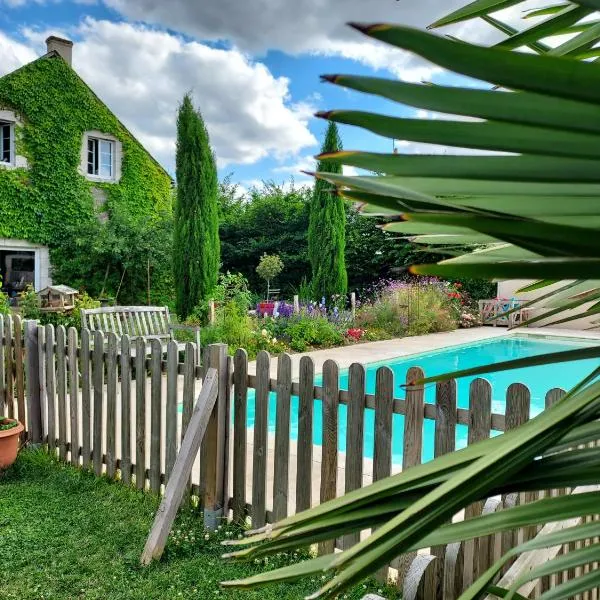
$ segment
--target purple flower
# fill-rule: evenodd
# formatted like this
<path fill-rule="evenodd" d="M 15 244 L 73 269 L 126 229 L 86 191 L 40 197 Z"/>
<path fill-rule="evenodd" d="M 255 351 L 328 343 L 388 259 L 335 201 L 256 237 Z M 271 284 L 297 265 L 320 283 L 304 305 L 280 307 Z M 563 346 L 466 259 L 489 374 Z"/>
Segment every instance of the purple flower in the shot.
<path fill-rule="evenodd" d="M 278 306 L 278 312 L 279 316 L 283 318 L 287 318 L 291 317 L 294 313 L 294 309 L 293 305 L 285 302 L 281 302 Z"/>

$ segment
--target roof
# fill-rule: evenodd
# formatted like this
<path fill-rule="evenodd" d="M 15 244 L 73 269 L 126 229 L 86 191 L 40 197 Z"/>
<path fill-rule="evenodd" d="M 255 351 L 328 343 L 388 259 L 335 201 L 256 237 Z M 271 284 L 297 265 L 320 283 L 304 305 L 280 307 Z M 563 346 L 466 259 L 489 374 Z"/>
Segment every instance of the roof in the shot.
<path fill-rule="evenodd" d="M 83 80 L 76 70 L 70 67 L 78 78 L 101 104 L 114 115 L 120 125 L 128 134 L 145 151 L 148 156 L 163 173 L 174 183 L 173 178 L 159 162 L 131 132 L 113 112 L 88 84 Z M 0 81 L 4 78 L 26 68 L 30 65 L 38 61 L 53 58 L 57 58 L 64 61 L 64 60 L 57 51 L 51 51 L 34 60 L 20 67 L 19 68 L 0 77 Z"/>
<path fill-rule="evenodd" d="M 45 288 L 39 292 L 41 294 L 49 292 L 55 292 L 61 294 L 69 295 L 74 294 L 79 294 L 78 290 L 76 290 L 68 286 L 64 285 L 52 285 Z"/>

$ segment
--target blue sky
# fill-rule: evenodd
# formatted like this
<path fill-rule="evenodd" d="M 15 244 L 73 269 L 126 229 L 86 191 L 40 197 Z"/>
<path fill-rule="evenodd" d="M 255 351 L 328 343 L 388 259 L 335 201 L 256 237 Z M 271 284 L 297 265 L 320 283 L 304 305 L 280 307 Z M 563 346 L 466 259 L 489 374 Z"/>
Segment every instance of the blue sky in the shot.
<path fill-rule="evenodd" d="M 422 118 L 435 118 L 430 115 L 318 81 L 321 73 L 351 73 L 411 80 L 457 81 L 429 65 L 401 52 L 370 41 L 342 24 L 348 20 L 378 21 L 387 20 L 423 26 L 454 7 L 463 4 L 462 0 L 422 0 L 418 4 L 385 0 L 255 0 L 242 3 L 237 0 L 209 0 L 193 3 L 181 0 L 0 0 L 0 71 L 0 75 L 43 53 L 48 34 L 62 35 L 74 41 L 74 68 L 170 172 L 174 169 L 175 112 L 183 93 L 191 91 L 203 114 L 216 152 L 221 176 L 229 174 L 245 189 L 264 180 L 286 181 L 292 176 L 300 183 L 310 181 L 299 170 L 312 168 L 311 157 L 317 153 L 327 123 L 312 116 L 315 110 L 349 108 Z M 393 141 L 343 125 L 341 132 L 345 148 L 390 152 Z M 427 147 L 406 143 L 400 146 L 402 152 L 425 152 Z"/>

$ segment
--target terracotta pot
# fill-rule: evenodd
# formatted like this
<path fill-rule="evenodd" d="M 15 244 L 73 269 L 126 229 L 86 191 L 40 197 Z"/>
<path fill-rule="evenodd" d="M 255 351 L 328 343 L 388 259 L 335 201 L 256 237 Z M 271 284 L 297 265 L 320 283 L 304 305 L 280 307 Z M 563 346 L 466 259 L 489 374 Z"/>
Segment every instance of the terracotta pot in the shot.
<path fill-rule="evenodd" d="M 0 430 L 0 470 L 5 469 L 14 463 L 16 459 L 19 446 L 19 437 L 25 427 L 19 422 L 16 426 L 6 430 Z M 13 421 L 12 419 L 8 419 L 5 421 Z"/>

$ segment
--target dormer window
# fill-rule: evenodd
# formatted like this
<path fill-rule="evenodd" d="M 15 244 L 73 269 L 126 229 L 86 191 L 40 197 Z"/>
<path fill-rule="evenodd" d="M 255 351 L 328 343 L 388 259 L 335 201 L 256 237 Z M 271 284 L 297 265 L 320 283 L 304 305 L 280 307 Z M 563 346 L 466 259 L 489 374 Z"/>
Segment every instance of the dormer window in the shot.
<path fill-rule="evenodd" d="M 122 144 L 117 138 L 110 134 L 97 131 L 89 131 L 84 134 L 82 147 L 81 158 L 80 173 L 92 181 L 116 183 L 120 180 L 121 174 Z"/>
<path fill-rule="evenodd" d="M 0 163 L 8 165 L 14 165 L 15 161 L 14 142 L 14 123 L 0 121 Z"/>

